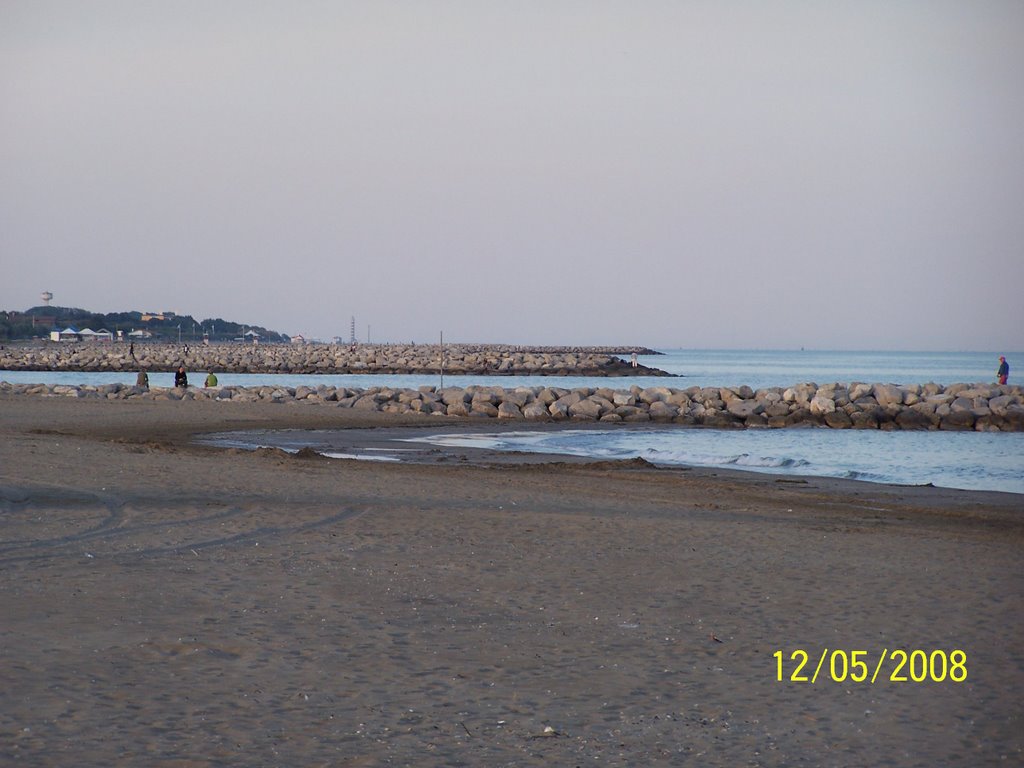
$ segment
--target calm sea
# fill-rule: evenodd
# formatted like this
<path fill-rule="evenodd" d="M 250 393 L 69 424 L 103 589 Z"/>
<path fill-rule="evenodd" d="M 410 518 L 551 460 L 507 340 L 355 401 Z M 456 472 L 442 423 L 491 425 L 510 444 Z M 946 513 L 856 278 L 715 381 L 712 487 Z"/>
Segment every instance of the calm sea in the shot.
<path fill-rule="evenodd" d="M 993 382 L 999 354 L 1005 354 L 1013 367 L 1017 360 L 1024 376 L 1024 353 L 994 352 L 894 352 L 666 350 L 660 355 L 640 356 L 640 363 L 672 373 L 674 378 L 652 377 L 618 378 L 592 377 L 444 376 L 444 386 L 467 386 L 471 384 L 511 387 L 522 386 L 596 387 L 605 386 L 627 389 L 632 385 L 684 388 L 691 386 L 750 386 L 754 389 L 813 381 L 819 384 L 854 381 L 903 384 L 924 383 Z M 224 386 L 254 386 L 268 384 L 283 386 L 316 385 L 321 384 L 359 388 L 378 386 L 409 388 L 440 383 L 439 375 L 336 375 L 242 374 L 218 373 L 220 384 Z M 0 370 L 0 380 L 15 383 L 76 384 L 135 383 L 135 372 L 94 373 L 34 371 L 26 372 Z M 173 373 L 150 373 L 152 386 L 173 386 Z M 203 371 L 191 372 L 194 383 L 201 383 Z M 1011 382 L 1022 380 L 1011 373 Z"/>
<path fill-rule="evenodd" d="M 574 429 L 480 435 L 457 434 L 440 431 L 424 439 L 439 443 L 610 458 L 644 457 L 654 463 L 727 467 L 784 474 L 847 477 L 868 481 L 1004 491 L 1024 494 L 1024 433 L 875 432 L 820 429 L 732 431 L 734 430 L 618 427 L 614 429 Z M 1012 368 L 1024 370 L 1024 352 L 895 352 L 666 350 L 664 355 L 641 357 L 642 363 L 673 373 L 677 378 L 514 377 L 445 376 L 445 386 L 489 385 L 628 388 L 632 385 L 647 386 L 785 386 L 812 380 L 819 384 L 856 381 L 905 384 L 930 383 L 993 382 L 999 354 L 1005 354 Z M 409 387 L 440 384 L 438 376 L 219 374 L 221 385 L 328 385 L 361 388 L 374 386 Z M 0 380 L 16 383 L 101 384 L 115 382 L 134 383 L 133 373 L 0 372 Z M 172 373 L 149 375 L 154 386 L 172 386 Z M 197 370 L 192 377 L 198 383 L 202 378 Z M 1020 379 L 1011 371 L 1010 383 Z"/>

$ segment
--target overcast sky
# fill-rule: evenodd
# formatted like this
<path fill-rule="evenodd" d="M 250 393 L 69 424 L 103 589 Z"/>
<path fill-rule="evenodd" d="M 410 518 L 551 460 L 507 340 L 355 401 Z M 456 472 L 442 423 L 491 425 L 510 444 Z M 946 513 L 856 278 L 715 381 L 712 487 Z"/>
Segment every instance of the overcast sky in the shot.
<path fill-rule="evenodd" d="M 347 338 L 352 314 L 361 339 L 425 342 L 434 339 L 552 344 L 637 343 L 666 347 L 1024 350 L 1024 2 L 1003 2 L 558 2 L 404 2 L 0 0 L 0 309 L 27 309 L 52 290 L 55 304 L 101 311 L 161 310 L 258 324 L 290 334 Z"/>

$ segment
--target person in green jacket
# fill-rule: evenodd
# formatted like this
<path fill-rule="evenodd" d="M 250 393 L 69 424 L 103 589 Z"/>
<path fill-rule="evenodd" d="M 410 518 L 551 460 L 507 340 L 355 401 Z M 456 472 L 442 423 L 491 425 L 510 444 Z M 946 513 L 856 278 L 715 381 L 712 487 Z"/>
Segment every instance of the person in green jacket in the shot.
<path fill-rule="evenodd" d="M 215 374 L 211 371 L 206 378 L 205 383 L 205 387 L 209 388 L 217 386 L 218 380 Z"/>

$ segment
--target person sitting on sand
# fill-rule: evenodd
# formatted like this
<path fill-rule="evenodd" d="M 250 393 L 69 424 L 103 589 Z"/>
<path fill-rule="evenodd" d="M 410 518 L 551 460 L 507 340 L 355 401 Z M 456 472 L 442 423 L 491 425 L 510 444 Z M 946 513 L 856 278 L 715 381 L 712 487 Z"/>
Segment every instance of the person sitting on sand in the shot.
<path fill-rule="evenodd" d="M 176 371 L 174 379 L 174 386 L 177 388 L 187 388 L 188 384 L 187 375 L 184 367 L 182 364 Z"/>
<path fill-rule="evenodd" d="M 145 390 L 148 390 L 149 386 L 149 380 L 148 375 L 145 369 L 140 369 L 137 376 L 136 385 L 137 388 Z"/>
<path fill-rule="evenodd" d="M 218 383 L 218 380 L 215 374 L 211 371 L 206 378 L 204 386 L 208 388 L 216 387 Z"/>
<path fill-rule="evenodd" d="M 1000 363 L 997 372 L 997 377 L 999 385 L 1004 385 L 1007 383 L 1009 372 L 1009 367 L 1004 355 L 999 357 Z"/>

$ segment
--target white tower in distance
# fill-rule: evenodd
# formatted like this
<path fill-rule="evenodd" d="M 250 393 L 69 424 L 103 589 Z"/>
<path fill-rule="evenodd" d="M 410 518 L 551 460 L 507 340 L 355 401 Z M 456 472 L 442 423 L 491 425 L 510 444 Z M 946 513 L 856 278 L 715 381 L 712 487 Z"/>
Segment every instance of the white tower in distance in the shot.
<path fill-rule="evenodd" d="M 41 294 L 41 298 L 45 306 L 49 306 L 51 301 L 53 297 L 52 293 L 48 291 L 43 291 Z"/>

